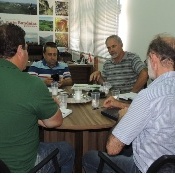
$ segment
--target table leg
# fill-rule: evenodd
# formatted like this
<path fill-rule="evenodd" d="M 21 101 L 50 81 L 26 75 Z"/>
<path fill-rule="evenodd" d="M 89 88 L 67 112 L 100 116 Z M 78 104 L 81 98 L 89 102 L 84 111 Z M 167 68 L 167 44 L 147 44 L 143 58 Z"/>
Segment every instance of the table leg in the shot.
<path fill-rule="evenodd" d="M 82 173 L 82 164 L 83 148 L 83 131 L 76 131 L 75 134 L 75 173 Z"/>

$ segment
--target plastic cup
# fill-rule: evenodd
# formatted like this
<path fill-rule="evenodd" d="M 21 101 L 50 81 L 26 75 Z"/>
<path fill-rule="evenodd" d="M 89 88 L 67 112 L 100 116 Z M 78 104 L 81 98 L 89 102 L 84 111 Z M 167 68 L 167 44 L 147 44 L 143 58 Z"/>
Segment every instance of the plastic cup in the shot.
<path fill-rule="evenodd" d="M 110 87 L 111 89 L 111 84 L 108 82 L 103 82 L 103 92 L 105 92 L 106 96 L 109 92 Z"/>
<path fill-rule="evenodd" d="M 53 96 L 57 96 L 58 94 L 58 83 L 54 81 L 54 82 L 51 83 L 52 95 Z"/>
<path fill-rule="evenodd" d="M 75 101 L 81 101 L 82 95 L 82 89 L 78 88 L 74 89 L 74 97 Z"/>
<path fill-rule="evenodd" d="M 94 108 L 98 108 L 99 106 L 100 92 L 93 92 L 91 93 L 92 103 L 92 107 Z"/>
<path fill-rule="evenodd" d="M 65 109 L 67 108 L 67 103 L 68 95 L 66 94 L 60 94 L 59 97 L 60 104 L 60 108 Z"/>
<path fill-rule="evenodd" d="M 111 95 L 116 99 L 119 99 L 120 90 L 118 89 L 114 89 L 111 91 Z"/>

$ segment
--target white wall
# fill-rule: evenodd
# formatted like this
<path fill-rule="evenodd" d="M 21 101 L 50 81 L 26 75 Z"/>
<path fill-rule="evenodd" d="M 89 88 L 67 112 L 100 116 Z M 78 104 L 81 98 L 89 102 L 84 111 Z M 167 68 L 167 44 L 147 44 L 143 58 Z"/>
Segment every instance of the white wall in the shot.
<path fill-rule="evenodd" d="M 122 7 L 121 8 L 120 24 L 119 31 L 119 35 L 122 39 L 124 44 L 124 50 L 130 51 L 139 54 L 142 60 L 145 60 L 147 48 L 150 42 L 155 35 L 159 33 L 168 33 L 174 35 L 175 35 L 175 0 L 121 0 Z"/>

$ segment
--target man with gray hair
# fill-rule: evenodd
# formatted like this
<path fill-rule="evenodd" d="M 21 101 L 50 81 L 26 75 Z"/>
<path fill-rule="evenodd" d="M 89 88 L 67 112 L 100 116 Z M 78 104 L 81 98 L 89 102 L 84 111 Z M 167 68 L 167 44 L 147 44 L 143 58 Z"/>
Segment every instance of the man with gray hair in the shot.
<path fill-rule="evenodd" d="M 106 147 L 107 151 L 106 155 L 113 161 L 126 173 L 136 173 L 141 172 L 145 173 L 154 161 L 163 155 L 175 155 L 175 106 L 175 37 L 166 35 L 159 35 L 154 39 L 153 39 L 148 48 L 147 54 L 148 70 L 149 77 L 154 80 L 147 88 L 140 91 L 127 110 L 125 106 L 119 113 L 122 118 L 118 124 L 116 125 L 108 139 Z M 83 165 L 87 173 L 88 172 L 96 172 L 99 162 L 98 151 L 90 151 L 84 155 L 83 161 Z M 130 145 L 132 142 L 132 150 L 131 154 L 126 156 L 125 145 Z M 104 166 L 104 172 L 111 172 L 113 170 L 107 166 Z M 118 100 L 117 107 L 121 104 Z"/>
<path fill-rule="evenodd" d="M 109 53 L 111 55 L 111 59 L 107 59 L 103 66 L 103 68 L 102 72 L 98 71 L 93 72 L 90 76 L 90 81 L 95 81 L 100 84 L 101 84 L 105 81 L 107 81 L 112 84 L 112 88 L 116 89 L 116 88 L 120 89 L 121 93 L 124 93 L 132 91 L 133 92 L 138 92 L 143 88 L 146 83 L 148 79 L 147 69 L 146 66 L 141 60 L 139 56 L 133 53 L 129 52 L 125 52 L 123 49 L 123 45 L 122 41 L 120 37 L 116 35 L 112 35 L 107 38 L 105 43 Z"/>

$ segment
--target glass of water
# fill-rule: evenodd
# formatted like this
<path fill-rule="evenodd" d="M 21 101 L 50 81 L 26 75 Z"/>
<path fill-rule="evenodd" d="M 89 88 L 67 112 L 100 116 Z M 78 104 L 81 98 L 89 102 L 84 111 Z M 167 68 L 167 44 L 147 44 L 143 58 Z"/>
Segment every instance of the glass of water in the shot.
<path fill-rule="evenodd" d="M 93 92 L 91 93 L 92 103 L 92 107 L 94 108 L 98 108 L 99 106 L 100 92 Z"/>

